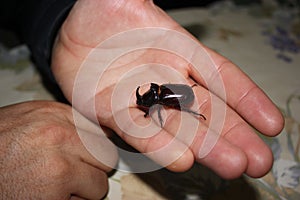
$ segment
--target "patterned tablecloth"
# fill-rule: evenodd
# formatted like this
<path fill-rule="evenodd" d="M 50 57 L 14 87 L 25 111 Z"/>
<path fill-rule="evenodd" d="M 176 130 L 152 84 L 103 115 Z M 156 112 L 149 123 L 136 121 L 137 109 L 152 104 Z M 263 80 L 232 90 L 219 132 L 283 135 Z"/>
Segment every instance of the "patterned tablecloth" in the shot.
<path fill-rule="evenodd" d="M 223 180 L 204 167 L 197 164 L 189 171 L 185 173 L 173 173 L 163 169 L 143 174 L 133 174 L 117 171 L 109 179 L 110 191 L 106 199 L 152 199 L 252 199 L 300 199 L 300 165 L 299 161 L 300 157 L 300 21 L 295 8 L 279 8 L 275 6 L 254 6 L 240 7 L 226 1 L 205 9 L 185 9 L 168 12 L 172 17 L 185 27 L 205 44 L 230 59 L 244 70 L 270 97 L 284 113 L 286 124 L 282 134 L 274 138 L 263 138 L 273 151 L 275 160 L 272 170 L 265 177 L 258 179 L 254 179 L 244 176 L 239 179 L 231 181 Z M 39 75 L 30 61 L 28 49 L 23 45 L 9 50 L 0 44 L 0 105 L 2 106 L 18 102 L 37 99 L 53 99 L 41 83 Z"/>

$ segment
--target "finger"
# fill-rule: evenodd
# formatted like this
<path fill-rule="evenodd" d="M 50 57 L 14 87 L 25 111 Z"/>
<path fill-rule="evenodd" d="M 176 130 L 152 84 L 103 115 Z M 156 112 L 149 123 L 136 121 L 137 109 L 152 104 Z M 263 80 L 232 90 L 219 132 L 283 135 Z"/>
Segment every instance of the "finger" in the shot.
<path fill-rule="evenodd" d="M 248 125 L 245 121 L 230 108 L 228 108 L 227 111 L 224 128 L 221 134 L 223 138 L 227 140 L 230 144 L 234 145 L 242 150 L 246 154 L 248 162 L 247 170 L 244 172 L 248 175 L 254 177 L 260 177 L 264 175 L 271 169 L 273 160 L 272 153 L 269 148 L 256 133 L 253 128 Z"/>
<path fill-rule="evenodd" d="M 106 173 L 103 171 L 90 165 L 86 164 L 82 162 L 76 162 L 75 170 L 76 174 L 74 174 L 73 181 L 71 185 L 71 195 L 86 199 L 101 199 L 107 194 L 108 188 L 108 181 Z"/>
<path fill-rule="evenodd" d="M 72 115 L 71 110 L 67 106 L 64 115 L 64 116 L 61 120 L 60 128 L 55 129 L 55 132 L 50 133 L 47 139 L 55 144 L 60 144 L 59 152 L 60 150 L 62 155 L 66 155 L 71 162 L 72 166 L 70 171 L 73 176 L 70 180 L 66 179 L 66 186 L 68 189 L 69 193 L 84 199 L 101 199 L 107 192 L 108 185 L 106 171 L 111 171 L 111 166 L 107 163 L 115 163 L 117 159 L 117 156 L 115 148 L 113 148 L 104 135 L 97 135 L 99 128 L 81 115 L 79 113 Z M 92 141 L 94 142 L 92 146 L 87 145 L 86 141 Z M 92 154 L 95 149 L 99 153 L 98 157 Z M 93 148 L 94 146 L 98 147 Z"/>
<path fill-rule="evenodd" d="M 248 157 L 243 150 L 233 145 L 229 142 L 221 137 L 217 141 L 213 148 L 206 156 L 201 158 L 199 156 L 196 160 L 200 163 L 210 168 L 217 174 L 222 177 L 226 179 L 234 179 L 240 177 L 246 171 L 248 163 Z M 194 144 L 192 146 L 193 152 L 200 152 L 204 141 L 200 138 L 202 137 L 197 137 Z"/>
<path fill-rule="evenodd" d="M 252 129 L 244 124 L 239 124 L 235 126 L 229 131 L 228 131 L 224 137 L 231 143 L 243 150 L 247 156 L 248 164 L 246 171 L 246 174 L 252 177 L 256 178 L 264 176 L 267 172 L 271 169 L 273 161 L 273 156 L 272 152 L 268 146 L 262 141 L 256 133 L 254 133 Z"/>
<path fill-rule="evenodd" d="M 202 106 L 200 112 L 204 112 L 208 117 L 207 123 L 209 123 L 209 129 L 220 130 L 217 126 L 212 119 L 216 113 L 211 113 L 212 108 L 211 108 L 213 104 L 222 105 L 224 106 L 217 106 L 219 112 L 225 111 L 225 115 L 223 121 L 220 118 L 218 119 L 219 123 L 224 124 L 220 133 L 220 136 L 227 140 L 230 144 L 235 146 L 239 148 L 246 155 L 248 164 L 247 167 L 246 174 L 253 177 L 260 177 L 269 171 L 272 165 L 273 158 L 272 153 L 269 148 L 254 131 L 254 129 L 247 124 L 231 107 L 229 107 L 222 101 L 217 98 L 211 98 L 207 99 L 203 98 L 208 96 L 208 91 L 201 87 L 193 87 L 194 90 L 197 97 L 197 100 L 201 99 Z M 223 115 L 219 114 L 218 113 L 216 118 Z M 212 99 L 213 101 L 209 100 Z"/>
<path fill-rule="evenodd" d="M 192 114 L 176 111 L 169 115 L 168 117 L 165 128 L 168 132 L 173 133 L 176 138 L 184 143 L 189 146 L 194 155 L 196 160 L 200 163 L 208 167 L 220 176 L 226 179 L 231 179 L 236 178 L 242 175 L 246 170 L 248 161 L 247 156 L 243 150 L 236 146 L 232 144 L 221 136 L 220 133 L 217 133 L 209 129 L 205 122 L 200 122 L 199 124 L 199 119 L 191 115 Z M 196 131 L 191 129 L 190 127 L 197 127 Z M 184 117 L 187 121 L 181 121 Z"/>
<path fill-rule="evenodd" d="M 215 69 L 206 75 L 206 81 L 202 78 L 196 68 L 191 67 L 190 75 L 196 80 L 210 89 L 217 95 L 221 97 L 225 101 L 238 113 L 258 130 L 267 135 L 273 136 L 279 133 L 283 127 L 283 118 L 280 112 L 277 108 L 261 89 L 244 73 L 236 66 L 231 62 L 206 47 L 206 49 L 214 65 Z M 226 96 L 226 100 L 222 94 L 221 96 L 220 84 L 223 84 Z M 221 83 L 215 85 L 217 77 L 221 78 Z"/>
<path fill-rule="evenodd" d="M 210 93 L 204 88 L 199 86 L 197 87 L 192 87 L 196 95 L 196 100 L 200 106 L 199 110 L 193 105 L 191 109 L 205 115 L 207 119 L 206 121 L 197 118 L 189 113 L 174 111 L 170 114 L 168 114 L 165 129 L 186 144 L 190 146 L 196 158 L 202 163 L 209 166 L 222 176 L 228 178 L 230 173 L 233 177 L 244 171 L 250 176 L 259 177 L 265 174 L 271 168 L 272 162 L 272 155 L 270 150 L 267 145 L 263 142 L 246 122 L 221 100 L 217 98 L 210 98 L 214 95 Z M 222 160 L 223 165 L 229 170 L 220 172 L 226 174 L 221 174 L 217 171 L 219 166 L 218 162 Z M 217 111 L 218 113 L 212 113 L 212 104 L 217 104 L 219 109 Z M 191 127 L 195 127 L 198 126 L 197 133 L 191 131 Z M 217 118 L 218 124 L 221 124 L 221 126 L 216 125 L 213 118 Z M 179 128 L 180 128 L 186 131 L 182 134 L 177 134 L 180 132 Z M 199 153 L 207 151 L 205 155 L 202 153 L 202 157 Z M 212 157 L 221 157 L 217 159 L 209 159 Z M 212 144 L 210 146 L 206 145 L 208 141 Z M 247 169 L 244 169 L 246 162 L 247 164 Z M 209 148 L 208 151 L 202 149 L 205 148 Z M 186 119 L 185 123 L 182 119 Z M 202 159 L 203 155 L 206 159 Z"/>
<path fill-rule="evenodd" d="M 114 145 L 106 136 L 101 128 L 87 119 L 79 113 L 75 111 L 73 111 L 72 121 L 70 122 L 74 123 L 75 128 L 71 126 L 71 130 L 76 134 L 73 134 L 72 140 L 68 140 L 73 146 L 65 146 L 66 151 L 71 154 L 75 154 L 81 158 L 81 160 L 93 166 L 103 170 L 107 172 L 111 170 L 116 164 L 118 159 L 118 155 L 116 149 Z"/>
<path fill-rule="evenodd" d="M 252 177 L 260 177 L 266 174 L 271 169 L 273 160 L 272 153 L 269 148 L 247 124 L 241 120 L 241 121 L 230 122 L 230 124 L 238 123 L 235 125 L 229 126 L 229 124 L 225 125 L 221 133 L 217 133 L 210 129 L 204 122 L 200 125 L 196 134 L 186 130 L 190 130 L 189 128 L 185 128 L 185 134 L 178 134 L 178 128 L 175 124 L 180 124 L 179 114 L 177 115 L 173 115 L 166 123 L 166 130 L 171 133 L 176 133 L 175 137 L 179 140 L 190 146 L 196 160 L 215 171 L 216 173 L 224 178 L 235 178 L 244 173 Z M 180 113 L 186 118 L 190 117 L 189 121 L 196 121 L 199 119 Z M 184 125 L 182 123 L 180 126 L 190 127 L 192 123 Z M 192 144 L 190 137 L 194 137 Z M 195 125 L 198 122 L 194 122 Z"/>
<path fill-rule="evenodd" d="M 169 133 L 160 127 L 157 123 L 152 121 L 150 117 L 145 118 L 143 113 L 139 109 L 135 108 L 129 108 L 129 111 L 132 117 L 127 117 L 128 109 L 122 110 L 115 114 L 115 116 L 119 116 L 117 120 L 123 124 L 115 122 L 111 124 L 113 128 L 120 137 L 127 143 L 143 154 L 150 158 L 157 163 L 163 167 L 165 167 L 172 171 L 176 171 L 178 172 L 185 171 L 191 167 L 194 162 L 194 157 L 188 146 L 183 143 L 175 138 Z M 148 124 L 153 122 L 152 126 Z M 133 162 L 139 162 L 138 160 Z"/>
<path fill-rule="evenodd" d="M 106 171 L 107 172 L 112 170 L 115 166 L 118 161 L 118 154 L 116 149 L 113 143 L 106 138 L 106 136 L 100 136 L 93 133 L 82 131 L 81 132 L 81 141 L 83 145 L 79 147 L 80 152 L 79 154 L 83 161 L 94 166 Z"/>

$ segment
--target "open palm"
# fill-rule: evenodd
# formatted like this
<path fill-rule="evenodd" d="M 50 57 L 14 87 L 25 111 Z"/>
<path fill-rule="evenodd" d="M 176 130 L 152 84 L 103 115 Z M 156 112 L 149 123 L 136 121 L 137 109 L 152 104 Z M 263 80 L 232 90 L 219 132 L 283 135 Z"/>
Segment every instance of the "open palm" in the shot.
<path fill-rule="evenodd" d="M 261 90 L 237 67 L 229 61 L 201 44 L 165 13 L 148 0 L 102 0 L 96 1 L 78 0 L 61 28 L 53 50 L 52 69 L 57 80 L 66 97 L 72 102 L 74 107 L 91 119 L 98 120 L 101 125 L 106 126 L 114 130 L 123 140 L 161 165 L 173 171 L 184 171 L 191 167 L 195 160 L 209 167 L 224 178 L 234 178 L 239 176 L 243 173 L 253 177 L 263 176 L 272 166 L 272 154 L 270 150 L 253 130 L 252 126 L 265 135 L 274 136 L 280 132 L 283 127 L 283 119 L 277 108 Z M 162 109 L 164 126 L 161 128 L 154 108 L 151 117 L 145 118 L 143 111 L 136 107 L 135 89 L 142 84 L 140 91 L 141 95 L 148 90 L 150 82 L 155 82 L 159 84 L 170 83 L 183 83 L 191 86 L 197 84 L 193 89 L 195 96 L 195 103 L 189 108 L 204 115 L 208 120 L 200 119 L 191 114 L 172 109 Z M 96 119 L 92 116 L 95 109 Z"/>

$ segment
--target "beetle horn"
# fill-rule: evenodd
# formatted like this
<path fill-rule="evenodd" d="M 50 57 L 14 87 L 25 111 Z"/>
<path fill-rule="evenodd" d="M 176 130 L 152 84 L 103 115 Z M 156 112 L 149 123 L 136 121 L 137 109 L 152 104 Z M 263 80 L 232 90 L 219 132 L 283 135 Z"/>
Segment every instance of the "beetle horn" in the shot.
<path fill-rule="evenodd" d="M 142 98 L 143 97 L 139 94 L 139 90 L 140 86 L 138 86 L 137 90 L 136 88 L 136 92 L 137 104 L 139 104 L 141 102 Z"/>

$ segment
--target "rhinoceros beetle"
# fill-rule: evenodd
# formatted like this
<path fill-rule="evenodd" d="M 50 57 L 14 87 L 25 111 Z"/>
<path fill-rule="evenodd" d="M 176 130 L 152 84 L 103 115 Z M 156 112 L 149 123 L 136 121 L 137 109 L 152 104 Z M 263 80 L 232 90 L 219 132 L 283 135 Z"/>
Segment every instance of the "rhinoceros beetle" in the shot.
<path fill-rule="evenodd" d="M 193 102 L 195 97 L 193 92 L 192 87 L 184 84 L 165 84 L 159 85 L 155 83 L 151 83 L 150 89 L 141 96 L 139 92 L 140 85 L 136 90 L 136 99 L 137 97 L 136 103 L 141 110 L 145 112 L 144 117 L 147 117 L 149 114 L 150 107 L 157 105 L 163 105 L 158 107 L 158 117 L 160 122 L 161 128 L 163 125 L 163 120 L 161 114 L 161 107 L 164 106 L 168 107 L 194 114 L 199 116 L 206 120 L 205 116 L 189 109 L 188 106 Z"/>

